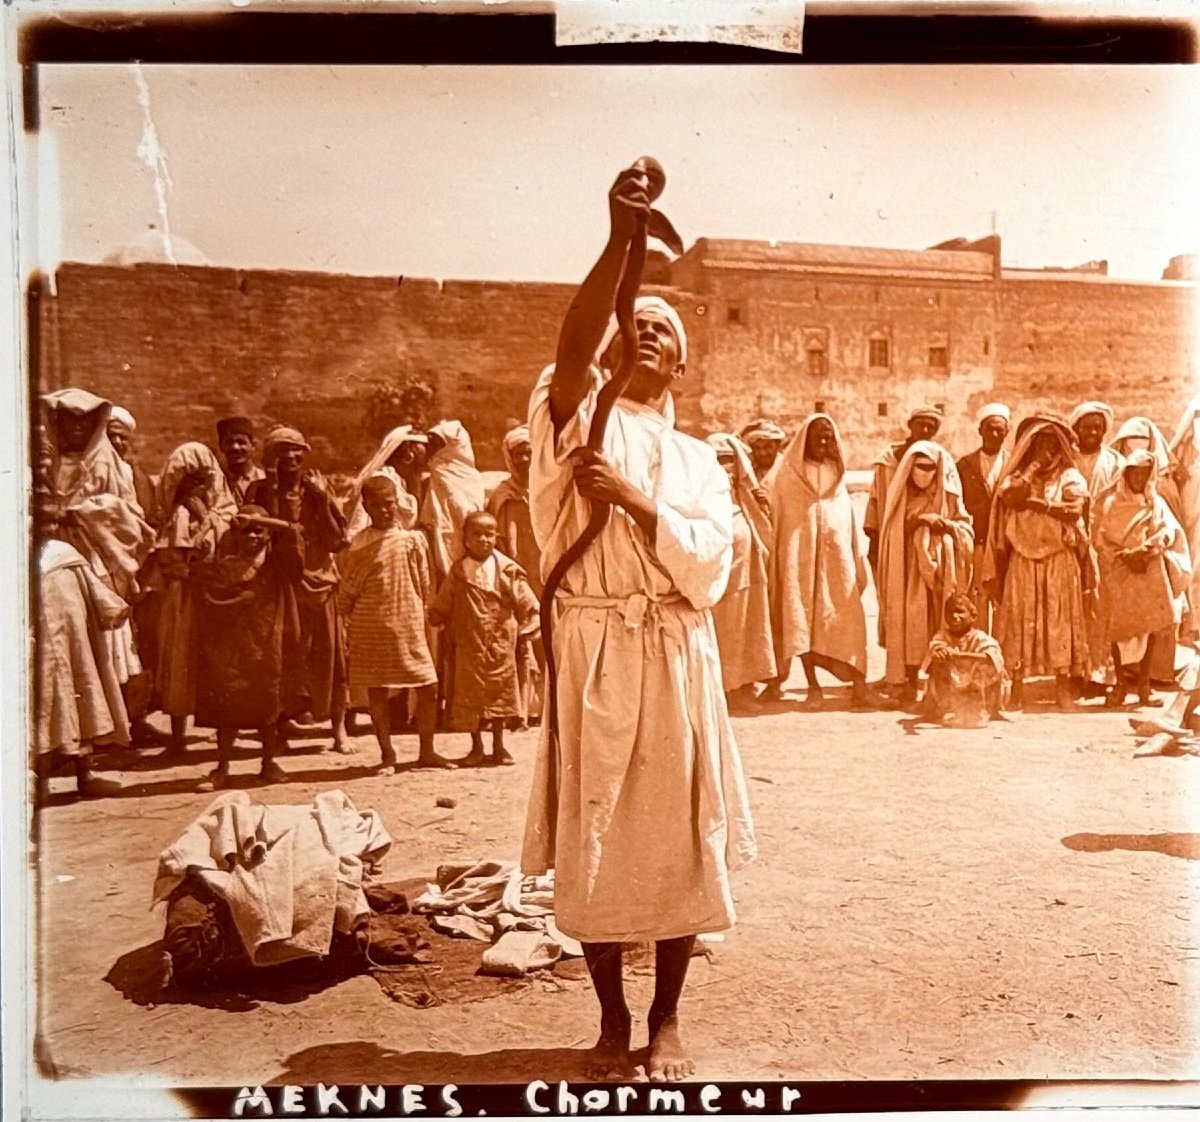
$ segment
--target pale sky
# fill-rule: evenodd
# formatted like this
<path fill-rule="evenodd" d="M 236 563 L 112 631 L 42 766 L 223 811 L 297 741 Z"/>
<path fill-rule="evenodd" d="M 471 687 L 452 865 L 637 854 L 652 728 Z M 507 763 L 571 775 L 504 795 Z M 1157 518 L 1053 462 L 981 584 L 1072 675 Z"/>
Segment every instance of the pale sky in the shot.
<path fill-rule="evenodd" d="M 665 164 L 669 184 L 660 204 L 688 243 L 701 236 L 921 248 L 955 236 L 982 237 L 996 220 L 1008 266 L 1069 265 L 1107 257 L 1112 275 L 1156 279 L 1171 256 L 1200 249 L 1200 165 L 1193 121 L 1200 119 L 1200 75 L 1195 67 L 388 67 L 146 66 L 141 71 L 169 182 L 159 180 L 171 229 L 218 265 L 454 278 L 580 280 L 604 241 L 607 188 L 618 169 L 647 152 Z M 55 137 L 60 222 L 43 223 L 45 254 L 92 262 L 142 236 L 160 218 L 136 70 L 130 66 L 43 67 L 42 128 Z M 53 215 L 54 192 L 45 188 L 38 195 Z"/>

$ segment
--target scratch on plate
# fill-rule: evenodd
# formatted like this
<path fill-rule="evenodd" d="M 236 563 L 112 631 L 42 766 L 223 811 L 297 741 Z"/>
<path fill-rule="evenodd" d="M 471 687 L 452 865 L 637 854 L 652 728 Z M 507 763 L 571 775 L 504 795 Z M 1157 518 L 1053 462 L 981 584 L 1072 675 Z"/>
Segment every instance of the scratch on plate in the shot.
<path fill-rule="evenodd" d="M 169 193 L 173 188 L 168 169 L 165 151 L 160 142 L 152 116 L 149 90 L 140 63 L 134 63 L 133 68 L 143 120 L 142 136 L 137 151 L 138 156 L 154 174 L 155 194 L 165 255 L 170 264 L 178 264 L 175 257 L 171 236 L 167 202 Z"/>

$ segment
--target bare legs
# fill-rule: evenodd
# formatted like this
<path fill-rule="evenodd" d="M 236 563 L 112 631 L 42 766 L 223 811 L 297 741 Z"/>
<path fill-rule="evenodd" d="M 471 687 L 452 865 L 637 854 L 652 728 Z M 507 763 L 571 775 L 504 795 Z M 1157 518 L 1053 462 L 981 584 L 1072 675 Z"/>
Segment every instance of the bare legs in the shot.
<path fill-rule="evenodd" d="M 814 651 L 810 651 L 800 656 L 807 684 L 806 705 L 817 709 L 824 701 L 824 695 L 816 675 L 818 668 L 826 671 L 841 681 L 850 683 L 852 687 L 852 703 L 856 709 L 870 704 L 870 697 L 866 682 L 865 675 L 846 662 Z"/>
<path fill-rule="evenodd" d="M 687 973 L 695 937 L 687 936 L 682 938 L 660 941 L 656 945 L 656 979 L 654 996 L 648 1016 L 649 1056 L 647 1075 L 651 1081 L 679 1081 L 694 1073 L 694 1063 L 686 1054 L 679 1032 L 677 1007 Z"/>
<path fill-rule="evenodd" d="M 1137 665 L 1137 693 L 1139 704 L 1145 706 L 1151 702 L 1150 674 L 1157 636 L 1151 633 L 1147 638 L 1146 650 L 1141 660 Z M 1128 684 L 1118 645 L 1113 643 L 1111 650 L 1114 666 L 1115 683 L 1106 700 L 1106 707 L 1118 708 L 1125 704 L 1128 691 Z"/>
<path fill-rule="evenodd" d="M 585 959 L 601 1009 L 600 1035 L 585 1073 L 588 1079 L 600 1082 L 620 1080 L 628 1075 L 630 1066 L 631 1016 L 624 997 L 622 972 L 623 962 L 622 946 L 618 943 L 583 943 Z"/>
<path fill-rule="evenodd" d="M 376 770 L 377 775 L 385 776 L 395 774 L 396 758 L 391 738 L 390 691 L 384 687 L 368 688 L 368 709 L 374 734 L 380 749 L 381 757 L 381 766 Z"/>
<path fill-rule="evenodd" d="M 648 1017 L 649 1049 L 647 1076 L 655 1082 L 682 1080 L 694 1072 L 694 1064 L 687 1056 L 680 1037 L 678 1021 L 678 1003 L 686 977 L 694 942 L 693 936 L 656 942 L 655 991 Z M 623 957 L 621 944 L 613 943 L 585 943 L 582 948 L 601 1008 L 601 1031 L 587 1073 L 588 1078 L 598 1081 L 620 1080 L 628 1075 L 631 1034 L 631 1016 L 624 997 L 622 973 Z"/>
<path fill-rule="evenodd" d="M 434 748 L 434 737 L 437 715 L 437 684 L 414 688 L 415 702 L 415 720 L 419 741 L 418 767 L 453 768 L 455 764 L 437 755 Z M 374 732 L 380 748 L 382 761 L 378 774 L 389 775 L 394 773 L 397 761 L 391 739 L 390 691 L 386 688 L 369 688 L 368 693 L 368 705 Z"/>
<path fill-rule="evenodd" d="M 484 719 L 477 730 L 471 733 L 472 745 L 470 752 L 461 762 L 466 766 L 509 765 L 514 763 L 513 758 L 504 745 L 504 719 Z M 492 750 L 490 758 L 485 751 L 484 742 L 484 732 L 491 730 Z"/>
<path fill-rule="evenodd" d="M 217 790 L 229 785 L 229 770 L 238 730 L 234 727 L 225 726 L 216 729 L 218 760 L 216 768 L 195 788 L 200 792 Z M 259 777 L 262 783 L 278 783 L 287 781 L 287 774 L 275 760 L 280 745 L 276 725 L 269 725 L 258 729 L 258 735 L 262 744 L 262 760 Z"/>

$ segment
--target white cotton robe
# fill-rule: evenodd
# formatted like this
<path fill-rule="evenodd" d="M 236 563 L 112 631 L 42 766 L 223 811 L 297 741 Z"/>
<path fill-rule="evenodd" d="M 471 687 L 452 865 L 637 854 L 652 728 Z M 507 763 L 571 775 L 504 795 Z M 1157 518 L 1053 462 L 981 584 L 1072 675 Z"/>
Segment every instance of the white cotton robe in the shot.
<path fill-rule="evenodd" d="M 774 529 L 771 578 L 772 620 L 778 660 L 784 668 L 792 657 L 812 652 L 840 660 L 865 674 L 867 667 L 866 621 L 862 598 L 868 584 L 864 537 L 855 520 L 851 497 L 845 483 L 845 454 L 839 430 L 827 413 L 810 416 L 777 462 L 771 495 Z M 828 421 L 834 432 L 839 457 L 823 486 L 813 481 L 821 477 L 807 470 L 804 455 L 809 429 L 816 418 Z"/>
<path fill-rule="evenodd" d="M 653 549 L 629 515 L 614 509 L 607 527 L 563 581 L 554 636 L 560 742 L 557 761 L 548 731 L 543 729 L 526 829 L 521 867 L 533 875 L 555 868 L 555 922 L 564 933 L 582 942 L 654 941 L 725 929 L 735 922 L 728 873 L 753 859 L 755 847 L 744 778 L 724 699 L 717 641 L 709 609 L 724 593 L 730 572 L 732 507 L 728 480 L 710 447 L 675 431 L 670 417 L 622 400 L 613 410 L 605 435 L 604 456 L 658 505 L 657 540 Z M 530 476 L 531 514 L 545 577 L 587 523 L 589 507 L 571 488 L 571 453 L 584 445 L 603 375 L 593 369 L 591 390 L 555 442 L 548 397 L 552 368 L 543 373 L 531 397 L 529 423 L 533 457 Z"/>

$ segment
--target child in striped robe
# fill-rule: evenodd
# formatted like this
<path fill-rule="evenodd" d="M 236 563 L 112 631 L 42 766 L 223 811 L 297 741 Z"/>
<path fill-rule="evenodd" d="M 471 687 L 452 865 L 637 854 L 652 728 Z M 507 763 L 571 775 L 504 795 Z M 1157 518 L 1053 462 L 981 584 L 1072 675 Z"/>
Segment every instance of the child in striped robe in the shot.
<path fill-rule="evenodd" d="M 434 752 L 437 680 L 426 628 L 426 604 L 431 592 L 430 561 L 426 539 L 420 531 L 401 529 L 398 523 L 398 502 L 393 480 L 377 474 L 364 481 L 360 500 L 372 524 L 358 533 L 340 562 L 339 608 L 347 623 L 349 684 L 352 695 L 365 691 L 372 724 L 383 757 L 377 775 L 394 775 L 397 761 L 391 738 L 389 697 L 395 691 L 414 690 L 415 714 L 419 738 L 418 767 L 454 767 Z"/>

